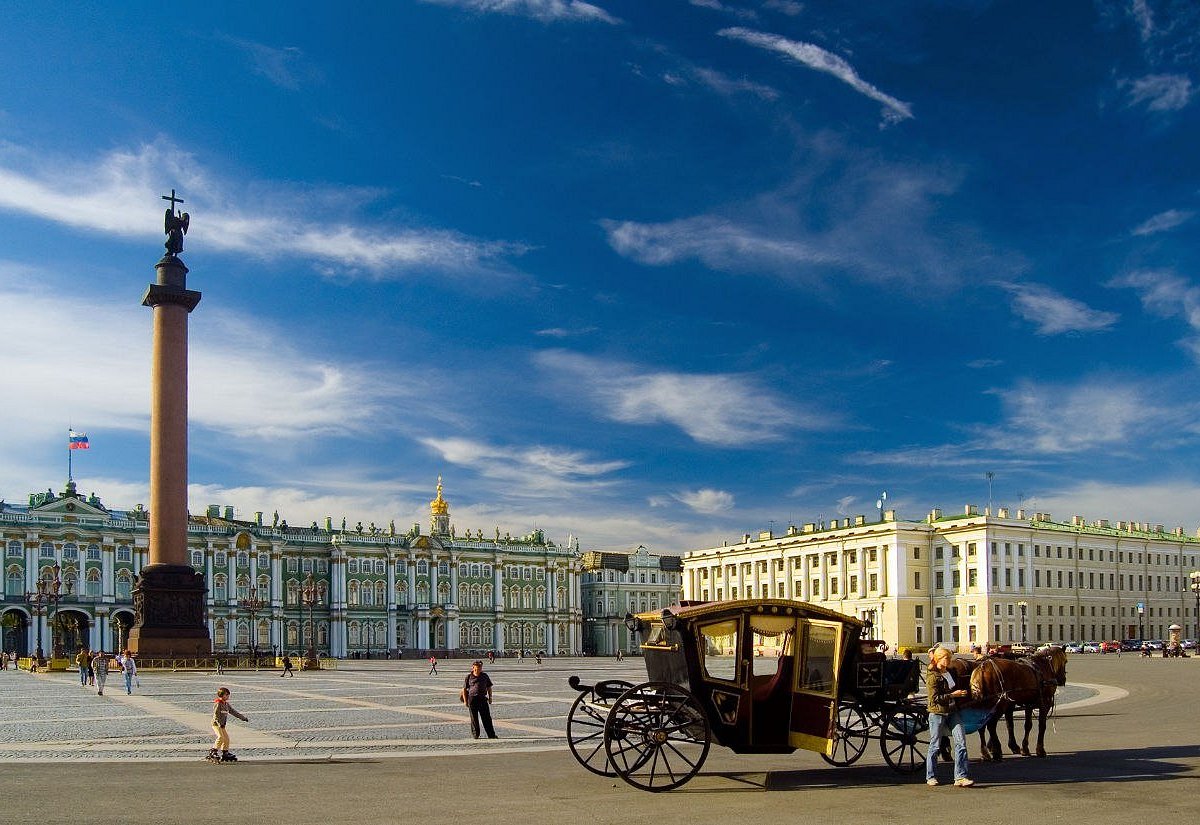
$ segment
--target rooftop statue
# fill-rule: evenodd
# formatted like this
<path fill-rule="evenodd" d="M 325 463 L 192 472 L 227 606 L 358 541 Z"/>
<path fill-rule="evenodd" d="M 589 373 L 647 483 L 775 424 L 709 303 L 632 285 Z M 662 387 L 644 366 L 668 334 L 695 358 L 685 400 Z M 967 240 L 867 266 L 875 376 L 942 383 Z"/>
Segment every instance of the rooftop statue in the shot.
<path fill-rule="evenodd" d="M 164 230 L 167 236 L 165 247 L 168 255 L 175 256 L 183 251 L 183 236 L 187 233 L 190 222 L 190 216 L 187 212 L 176 214 L 176 203 L 184 203 L 182 199 L 176 197 L 174 188 L 169 196 L 162 196 L 162 199 L 170 201 L 170 207 L 165 211 Z"/>

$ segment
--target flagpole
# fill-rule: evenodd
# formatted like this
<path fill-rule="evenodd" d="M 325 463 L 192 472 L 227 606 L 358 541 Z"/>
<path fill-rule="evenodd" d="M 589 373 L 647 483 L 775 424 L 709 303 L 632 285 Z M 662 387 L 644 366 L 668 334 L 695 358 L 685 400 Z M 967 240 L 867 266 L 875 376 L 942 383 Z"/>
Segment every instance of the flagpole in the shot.
<path fill-rule="evenodd" d="M 68 443 L 68 482 L 73 481 L 72 452 L 70 438 L 71 431 L 69 428 Z"/>

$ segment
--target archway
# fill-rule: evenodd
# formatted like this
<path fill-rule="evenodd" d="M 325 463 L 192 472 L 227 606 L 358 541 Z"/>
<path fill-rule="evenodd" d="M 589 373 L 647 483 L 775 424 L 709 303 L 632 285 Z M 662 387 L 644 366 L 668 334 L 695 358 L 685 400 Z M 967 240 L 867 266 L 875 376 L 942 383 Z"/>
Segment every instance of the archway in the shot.
<path fill-rule="evenodd" d="M 52 630 L 52 634 L 57 634 L 58 646 L 64 656 L 73 658 L 82 648 L 91 646 L 91 619 L 84 611 L 72 609 L 61 609 L 55 613 Z"/>
<path fill-rule="evenodd" d="M 30 619 L 22 610 L 10 609 L 0 615 L 0 634 L 3 650 L 11 652 L 15 650 L 19 657 L 27 657 L 30 653 L 29 645 L 30 625 Z"/>
<path fill-rule="evenodd" d="M 104 644 L 106 649 L 118 652 L 123 651 L 127 648 L 129 632 L 135 621 L 134 613 L 125 610 L 117 610 L 110 617 L 111 640 L 105 640 Z"/>

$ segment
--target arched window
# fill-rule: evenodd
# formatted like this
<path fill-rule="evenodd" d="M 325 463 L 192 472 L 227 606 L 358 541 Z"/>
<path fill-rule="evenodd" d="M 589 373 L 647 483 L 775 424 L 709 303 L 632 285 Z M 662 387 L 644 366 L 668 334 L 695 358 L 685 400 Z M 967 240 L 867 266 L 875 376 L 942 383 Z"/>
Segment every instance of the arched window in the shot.
<path fill-rule="evenodd" d="M 536 600 L 535 605 L 537 609 L 545 609 L 546 605 L 545 602 L 546 592 L 544 588 L 539 587 L 536 592 Z"/>
<path fill-rule="evenodd" d="M 322 581 L 317 584 L 317 600 L 319 604 L 328 604 L 329 601 L 328 596 L 328 586 L 326 582 Z"/>
<path fill-rule="evenodd" d="M 493 602 L 493 585 L 489 583 L 483 586 L 482 603 L 483 606 L 488 607 L 492 606 Z"/>
<path fill-rule="evenodd" d="M 101 597 L 101 572 L 99 567 L 90 567 L 86 573 L 86 593 L 88 597 Z"/>
<path fill-rule="evenodd" d="M 362 582 L 361 591 L 362 604 L 366 606 L 370 606 L 374 605 L 374 591 L 371 582 Z"/>
<path fill-rule="evenodd" d="M 417 562 L 417 575 L 422 576 L 428 574 L 428 562 L 424 559 L 422 559 Z"/>
<path fill-rule="evenodd" d="M 74 560 L 78 559 L 78 549 L 77 545 L 71 542 L 68 542 L 63 544 L 62 555 L 63 560 Z"/>
<path fill-rule="evenodd" d="M 249 557 L 247 552 L 243 551 L 239 551 L 236 555 L 236 566 L 240 568 L 247 567 L 249 566 Z"/>
<path fill-rule="evenodd" d="M 347 586 L 347 600 L 349 605 L 357 605 L 360 603 L 359 584 L 357 581 L 350 581 Z"/>
<path fill-rule="evenodd" d="M 9 596 L 21 596 L 24 594 L 23 573 L 22 568 L 17 565 L 11 565 L 6 572 L 6 594 Z"/>
<path fill-rule="evenodd" d="M 357 575 L 359 572 L 359 560 L 356 558 L 350 558 L 347 562 L 347 574 Z"/>
<path fill-rule="evenodd" d="M 237 648 L 245 648 L 249 646 L 249 633 L 248 622 L 242 621 L 234 622 Z"/>
<path fill-rule="evenodd" d="M 564 588 L 558 588 L 556 591 L 556 606 L 561 608 L 566 606 L 566 592 Z"/>
<path fill-rule="evenodd" d="M 216 574 L 213 578 L 213 595 L 214 599 L 226 599 L 228 590 L 227 575 L 223 574 Z"/>
<path fill-rule="evenodd" d="M 376 581 L 375 586 L 376 604 L 382 606 L 386 606 L 387 601 L 386 598 L 386 581 Z"/>
<path fill-rule="evenodd" d="M 395 584 L 395 599 L 398 605 L 405 606 L 407 605 L 407 584 L 403 581 L 397 580 Z"/>
<path fill-rule="evenodd" d="M 286 584 L 287 599 L 288 603 L 295 604 L 299 603 L 299 582 L 294 579 L 289 579 Z"/>
<path fill-rule="evenodd" d="M 270 598 L 270 577 L 264 574 L 257 577 L 258 597 L 264 599 Z"/>
<path fill-rule="evenodd" d="M 236 584 L 236 597 L 239 599 L 245 599 L 249 597 L 249 577 L 244 574 L 237 575 Z"/>
<path fill-rule="evenodd" d="M 416 594 L 418 603 L 427 604 L 429 601 L 429 588 L 427 583 L 421 582 L 416 589 Z"/>
<path fill-rule="evenodd" d="M 223 648 L 227 646 L 228 640 L 226 623 L 224 619 L 217 619 L 214 623 L 214 648 Z"/>
<path fill-rule="evenodd" d="M 439 563 L 438 568 L 438 575 L 444 577 L 448 577 L 450 573 L 449 572 L 449 565 L 447 561 L 444 560 Z"/>
<path fill-rule="evenodd" d="M 353 621 L 348 623 L 347 628 L 349 646 L 354 647 L 360 646 L 361 642 L 361 627 L 358 621 Z"/>
<path fill-rule="evenodd" d="M 99 545 L 93 543 L 88 545 L 86 553 L 87 560 L 92 561 L 101 561 L 101 549 Z"/>
<path fill-rule="evenodd" d="M 286 644 L 290 646 L 294 647 L 299 645 L 299 623 L 295 621 L 289 621 L 286 628 Z"/>
<path fill-rule="evenodd" d="M 21 558 L 23 555 L 23 547 L 20 541 L 12 540 L 7 543 L 7 556 L 11 558 Z"/>
<path fill-rule="evenodd" d="M 444 604 L 450 602 L 450 584 L 446 581 L 439 581 L 438 586 L 438 603 Z"/>
<path fill-rule="evenodd" d="M 200 571 L 203 567 L 203 551 L 192 551 L 191 556 L 191 566 Z"/>
<path fill-rule="evenodd" d="M 522 594 L 522 605 L 524 609 L 533 609 L 533 590 L 531 586 L 524 587 Z"/>
<path fill-rule="evenodd" d="M 384 560 L 380 559 L 374 562 L 374 569 L 375 575 L 381 576 L 386 575 L 386 564 Z"/>
<path fill-rule="evenodd" d="M 459 592 L 458 602 L 460 607 L 469 607 L 473 606 L 470 597 L 470 586 L 464 582 L 460 582 L 458 590 Z"/>
<path fill-rule="evenodd" d="M 117 600 L 124 601 L 129 601 L 132 597 L 132 575 L 130 571 L 126 570 L 119 570 L 116 576 L 116 590 L 115 595 Z"/>
<path fill-rule="evenodd" d="M 39 554 L 40 558 L 48 558 L 52 559 L 55 557 L 54 546 L 51 542 L 43 542 L 40 546 Z"/>

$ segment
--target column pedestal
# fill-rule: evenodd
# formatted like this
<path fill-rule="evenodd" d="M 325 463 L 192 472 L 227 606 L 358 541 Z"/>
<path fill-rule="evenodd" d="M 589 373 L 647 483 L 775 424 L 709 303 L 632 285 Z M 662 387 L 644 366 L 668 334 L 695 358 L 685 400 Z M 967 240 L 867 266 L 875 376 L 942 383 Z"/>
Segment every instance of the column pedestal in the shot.
<path fill-rule="evenodd" d="M 132 594 L 136 620 L 129 634 L 127 646 L 145 658 L 159 658 L 201 656 L 211 656 L 212 649 L 204 619 L 206 602 L 206 589 L 203 575 L 187 565 L 154 564 L 143 568 Z"/>

